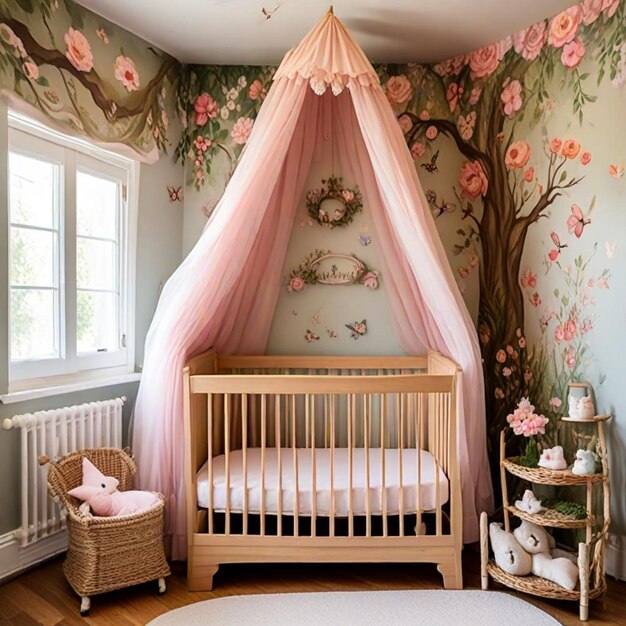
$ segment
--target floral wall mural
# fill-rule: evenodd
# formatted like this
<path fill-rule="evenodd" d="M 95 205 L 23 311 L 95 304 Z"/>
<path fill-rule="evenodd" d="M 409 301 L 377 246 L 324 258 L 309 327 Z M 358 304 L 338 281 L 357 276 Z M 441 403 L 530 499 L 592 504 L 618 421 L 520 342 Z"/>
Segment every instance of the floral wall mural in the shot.
<path fill-rule="evenodd" d="M 175 81 L 180 66 L 175 60 L 142 40 L 81 7 L 70 0 L 0 0 L 0 88 L 11 105 L 39 118 L 63 131 L 83 135 L 96 142 L 117 144 L 120 149 L 130 149 L 145 161 L 152 162 L 167 148 L 169 128 L 168 103 L 172 101 Z"/>
<path fill-rule="evenodd" d="M 624 167 L 626 148 L 613 139 L 626 133 L 625 105 L 626 59 L 625 2 L 618 0 L 588 0 L 481 49 L 431 65 L 378 65 L 381 81 L 402 128 L 460 287 L 476 322 L 484 361 L 490 442 L 492 446 L 520 397 L 529 395 L 539 411 L 553 418 L 565 412 L 567 382 L 586 378 L 594 383 L 600 407 L 617 415 L 610 434 L 615 457 L 626 452 L 626 394 L 619 383 L 622 347 L 615 346 L 616 331 L 626 318 L 626 267 L 620 235 L 626 231 Z M 186 162 L 186 179 L 199 191 L 186 207 L 186 249 L 194 242 L 230 176 L 271 79 L 272 67 L 189 67 L 178 96 L 187 129 L 176 154 Z M 277 310 L 282 334 L 293 331 L 293 344 L 300 344 L 302 332 L 288 294 L 283 294 Z M 314 228 L 306 242 L 308 249 L 328 245 Z M 617 532 L 626 533 L 626 512 L 616 510 Z M 338 294 L 324 304 L 339 309 L 350 304 Z M 618 488 L 626 483 L 623 470 L 613 472 Z M 301 226 L 295 225 L 293 238 L 303 244 Z M 383 300 L 384 288 L 374 294 Z M 307 216 L 303 197 L 301 215 Z"/>

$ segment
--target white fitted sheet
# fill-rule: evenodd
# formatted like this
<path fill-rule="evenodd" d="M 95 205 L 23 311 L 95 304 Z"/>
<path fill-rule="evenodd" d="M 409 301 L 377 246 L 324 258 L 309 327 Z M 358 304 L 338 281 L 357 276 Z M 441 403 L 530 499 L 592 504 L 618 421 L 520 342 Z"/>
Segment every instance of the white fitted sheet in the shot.
<path fill-rule="evenodd" d="M 402 449 L 402 486 L 399 479 L 399 450 L 385 448 L 385 489 L 388 515 L 399 515 L 399 493 L 403 492 L 403 509 L 405 514 L 415 513 L 418 509 L 417 490 L 417 449 Z M 435 468 L 433 456 L 429 452 L 421 450 L 421 481 L 419 507 L 423 512 L 437 508 L 436 475 L 439 483 L 439 501 L 442 506 L 448 499 L 448 480 L 440 467 Z M 335 448 L 334 472 L 335 517 L 349 516 L 349 448 Z M 324 517 L 330 516 L 330 476 L 331 472 L 330 449 L 315 449 L 316 467 L 316 515 Z M 312 450 L 298 448 L 298 511 L 300 515 L 310 515 L 312 508 Z M 366 515 L 367 478 L 366 473 L 366 456 L 364 448 L 354 448 L 353 453 L 353 515 Z M 247 452 L 248 476 L 248 512 L 259 513 L 261 506 L 261 448 L 249 448 Z M 278 510 L 278 448 L 266 448 L 265 473 L 265 509 L 267 514 L 276 514 Z M 230 511 L 236 513 L 243 513 L 244 497 L 243 454 L 240 449 L 229 454 L 230 476 Z M 371 448 L 369 452 L 370 479 L 369 484 L 369 505 L 371 514 L 382 514 L 382 457 L 380 448 Z M 282 512 L 287 515 L 294 514 L 294 484 L 293 449 L 282 449 Z M 225 455 L 213 458 L 213 509 L 221 512 L 226 510 Z M 208 461 L 197 473 L 198 505 L 208 509 Z"/>

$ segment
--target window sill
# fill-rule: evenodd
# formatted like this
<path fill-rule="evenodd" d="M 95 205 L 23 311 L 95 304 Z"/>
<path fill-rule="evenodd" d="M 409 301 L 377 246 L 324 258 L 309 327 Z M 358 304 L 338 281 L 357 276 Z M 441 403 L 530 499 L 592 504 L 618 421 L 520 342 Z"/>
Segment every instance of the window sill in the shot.
<path fill-rule="evenodd" d="M 67 382 L 50 386 L 15 390 L 4 394 L 0 394 L 0 403 L 5 404 L 12 404 L 42 398 L 77 392 L 85 390 L 98 388 L 140 381 L 141 373 L 137 372 L 130 372 L 116 375 L 111 375 Z"/>

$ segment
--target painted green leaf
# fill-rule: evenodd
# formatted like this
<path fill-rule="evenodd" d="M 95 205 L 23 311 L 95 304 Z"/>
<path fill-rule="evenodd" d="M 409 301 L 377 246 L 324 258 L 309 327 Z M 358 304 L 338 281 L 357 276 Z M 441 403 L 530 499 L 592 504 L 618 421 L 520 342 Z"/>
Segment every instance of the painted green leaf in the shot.
<path fill-rule="evenodd" d="M 32 13 L 33 11 L 33 4 L 32 0 L 16 0 L 18 5 L 25 11 L 28 13 Z"/>
<path fill-rule="evenodd" d="M 559 179 L 559 183 L 560 183 L 564 182 L 567 177 L 567 172 L 565 171 L 563 171 Z"/>

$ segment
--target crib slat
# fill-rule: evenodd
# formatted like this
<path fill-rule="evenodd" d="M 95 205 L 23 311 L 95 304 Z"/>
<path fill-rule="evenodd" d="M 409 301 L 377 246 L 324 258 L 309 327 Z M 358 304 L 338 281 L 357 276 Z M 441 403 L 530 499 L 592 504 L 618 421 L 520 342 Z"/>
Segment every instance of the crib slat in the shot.
<path fill-rule="evenodd" d="M 330 501 L 330 513 L 329 530 L 331 538 L 335 536 L 335 501 L 334 480 L 335 458 L 335 396 L 329 396 L 330 416 L 330 444 L 331 448 L 330 471 L 330 486 L 331 490 Z"/>
<path fill-rule="evenodd" d="M 278 489 L 278 495 L 277 499 L 278 503 L 277 528 L 277 535 L 282 536 L 283 489 L 282 484 L 282 461 L 281 438 L 281 397 L 277 395 L 274 395 L 275 419 L 275 424 L 277 455 Z"/>
<path fill-rule="evenodd" d="M 213 394 L 208 393 L 207 396 L 207 412 L 208 460 L 208 530 L 209 534 L 213 534 L 213 519 L 214 515 L 213 510 L 214 507 L 213 502 L 214 489 L 213 474 Z"/>
<path fill-rule="evenodd" d="M 386 486 L 386 478 L 385 439 L 386 403 L 386 394 L 381 394 L 380 417 L 381 441 L 381 475 L 382 479 L 381 486 L 382 511 L 383 537 L 388 537 L 387 503 Z"/>
<path fill-rule="evenodd" d="M 404 537 L 404 495 L 403 472 L 403 468 L 404 424 L 404 413 L 403 396 L 400 394 L 396 394 L 398 407 L 397 406 L 398 422 L 398 438 L 399 460 L 398 478 L 399 480 L 399 535 Z"/>
<path fill-rule="evenodd" d="M 306 395 L 306 405 L 308 410 L 309 404 L 311 404 L 310 413 L 310 418 L 311 434 L 310 438 L 311 452 L 311 465 L 312 469 L 311 486 L 311 536 L 316 537 L 316 514 L 317 494 L 316 471 L 316 455 L 315 432 L 315 408 L 314 404 L 315 396 Z"/>
<path fill-rule="evenodd" d="M 366 536 L 371 538 L 371 520 L 370 497 L 370 455 L 371 421 L 372 399 L 370 394 L 368 394 L 364 402 L 364 441 L 366 468 Z"/>
<path fill-rule="evenodd" d="M 349 475 L 349 517 L 348 536 L 351 537 L 354 535 L 354 521 L 353 498 L 353 465 L 354 443 L 354 402 L 355 398 L 354 394 L 349 394 L 347 398 L 348 404 L 348 431 Z"/>
<path fill-rule="evenodd" d="M 224 430 L 225 452 L 226 495 L 225 524 L 225 534 L 230 536 L 230 525 L 231 521 L 230 517 L 230 505 L 231 501 L 230 492 L 230 407 L 231 405 L 230 394 L 224 394 Z"/>
<path fill-rule="evenodd" d="M 266 470 L 266 411 L 265 394 L 261 394 L 261 495 L 260 518 L 260 532 L 261 536 L 265 536 L 266 497 L 266 482 L 265 478 Z"/>
<path fill-rule="evenodd" d="M 293 503 L 293 512 L 294 516 L 293 520 L 294 536 L 299 536 L 299 522 L 298 518 L 299 514 L 299 485 L 298 466 L 297 451 L 296 428 L 296 398 L 295 394 L 292 394 L 291 416 L 292 432 L 293 469 L 294 480 Z"/>
<path fill-rule="evenodd" d="M 416 397 L 417 409 L 415 416 L 415 427 L 416 445 L 417 467 L 416 496 L 416 531 L 418 535 L 421 534 L 422 518 L 421 491 L 421 453 L 423 444 L 422 439 L 423 405 L 423 397 L 421 393 Z"/>
<path fill-rule="evenodd" d="M 242 394 L 241 398 L 242 428 L 242 443 L 243 465 L 244 490 L 243 497 L 244 505 L 243 518 L 243 535 L 248 535 L 248 469 L 247 446 L 248 410 L 248 399 L 247 394 Z"/>

